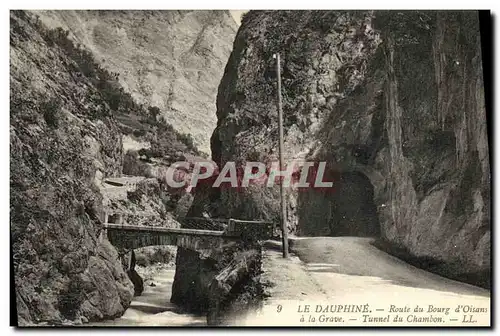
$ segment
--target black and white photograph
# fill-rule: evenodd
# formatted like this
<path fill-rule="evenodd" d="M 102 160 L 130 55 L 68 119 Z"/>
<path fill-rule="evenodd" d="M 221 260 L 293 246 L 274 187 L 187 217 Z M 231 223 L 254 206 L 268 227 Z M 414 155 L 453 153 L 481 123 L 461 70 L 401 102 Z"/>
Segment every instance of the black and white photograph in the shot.
<path fill-rule="evenodd" d="M 9 9 L 8 86 L 9 114 L 9 200 L 10 254 L 10 327 L 75 329 L 147 327 L 316 327 L 376 329 L 385 327 L 492 328 L 493 97 L 493 15 L 490 10 L 274 9 L 98 9 L 84 9 L 78 9 Z"/>

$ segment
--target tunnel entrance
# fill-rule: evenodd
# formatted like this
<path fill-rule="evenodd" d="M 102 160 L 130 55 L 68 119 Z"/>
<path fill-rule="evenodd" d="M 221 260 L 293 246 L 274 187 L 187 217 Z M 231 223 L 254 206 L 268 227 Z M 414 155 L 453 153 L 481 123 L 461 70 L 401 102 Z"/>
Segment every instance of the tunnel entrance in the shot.
<path fill-rule="evenodd" d="M 298 193 L 298 223 L 297 234 L 305 236 L 352 236 L 375 237 L 380 236 L 380 226 L 375 205 L 373 200 L 374 194 L 373 186 L 368 178 L 362 172 L 343 172 L 335 174 L 333 189 L 329 191 L 320 191 L 313 189 Z"/>
<path fill-rule="evenodd" d="M 372 184 L 364 174 L 356 172 L 341 173 L 339 178 L 334 184 L 335 191 L 333 192 L 330 206 L 329 227 L 331 236 L 380 236 L 380 228 L 376 208 L 373 200 L 374 192 Z"/>

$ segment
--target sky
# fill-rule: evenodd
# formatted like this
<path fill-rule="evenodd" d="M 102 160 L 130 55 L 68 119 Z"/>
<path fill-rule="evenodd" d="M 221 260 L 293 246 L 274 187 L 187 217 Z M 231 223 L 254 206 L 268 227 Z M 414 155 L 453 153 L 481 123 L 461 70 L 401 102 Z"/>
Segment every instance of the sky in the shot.
<path fill-rule="evenodd" d="M 230 12 L 237 24 L 240 25 L 241 23 L 241 15 L 249 11 L 247 10 L 230 10 Z"/>

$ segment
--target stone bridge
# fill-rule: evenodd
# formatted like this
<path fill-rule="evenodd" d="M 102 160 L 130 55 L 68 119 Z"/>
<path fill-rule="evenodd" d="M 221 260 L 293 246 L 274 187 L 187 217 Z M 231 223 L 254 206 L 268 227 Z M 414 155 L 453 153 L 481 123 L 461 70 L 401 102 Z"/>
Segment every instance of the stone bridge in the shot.
<path fill-rule="evenodd" d="M 169 245 L 173 245 L 200 252 L 208 252 L 223 249 L 225 245 L 232 241 L 255 241 L 269 239 L 273 231 L 273 226 L 272 222 L 262 221 L 252 221 L 231 219 L 224 220 L 218 220 L 224 230 L 218 230 L 195 229 L 179 228 L 170 228 L 154 226 L 142 226 L 130 225 L 119 223 L 105 223 L 104 226 L 108 239 L 115 247 L 131 250 L 148 246 Z"/>

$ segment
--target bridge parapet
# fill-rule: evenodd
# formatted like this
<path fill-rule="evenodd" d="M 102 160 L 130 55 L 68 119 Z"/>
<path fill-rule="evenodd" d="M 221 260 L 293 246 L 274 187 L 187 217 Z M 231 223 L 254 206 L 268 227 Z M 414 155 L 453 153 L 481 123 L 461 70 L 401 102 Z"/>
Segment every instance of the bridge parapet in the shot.
<path fill-rule="evenodd" d="M 236 220 L 237 219 L 222 220 L 215 220 L 218 228 L 224 229 L 214 230 L 183 228 L 170 228 L 154 226 L 146 226 L 130 225 L 119 223 L 105 223 L 104 226 L 107 232 L 108 239 L 114 246 L 129 249 L 134 249 L 148 246 L 165 245 L 175 245 L 200 252 L 203 251 L 221 249 L 227 241 L 233 241 L 237 240 L 246 241 L 255 241 L 267 239 L 272 236 L 273 228 L 272 222 L 262 221 Z"/>
<path fill-rule="evenodd" d="M 213 230 L 220 231 L 224 231 L 228 224 L 228 219 L 218 219 L 198 217 L 187 217 L 182 220 L 183 227 L 192 229 Z"/>
<path fill-rule="evenodd" d="M 188 217 L 184 219 L 185 226 L 189 228 L 203 229 L 223 231 L 226 236 L 233 236 L 253 240 L 269 239 L 273 234 L 274 227 L 273 222 L 269 221 L 255 220 L 242 220 L 230 218 L 228 219 L 219 219 L 196 217 Z"/>
<path fill-rule="evenodd" d="M 254 241 L 268 239 L 272 237 L 273 231 L 273 223 L 268 221 L 255 221 L 245 220 L 229 219 L 228 224 L 224 232 L 227 236 L 235 236 L 240 237 L 244 240 L 252 240 Z"/>
<path fill-rule="evenodd" d="M 202 230 L 158 227 L 139 226 L 118 224 L 105 224 L 104 227 L 107 231 L 107 236 L 112 245 L 116 247 L 128 249 L 135 249 L 148 246 L 171 245 L 182 247 L 199 252 L 221 249 L 227 240 L 235 240 L 235 237 L 224 237 L 224 231 L 218 231 Z"/>

